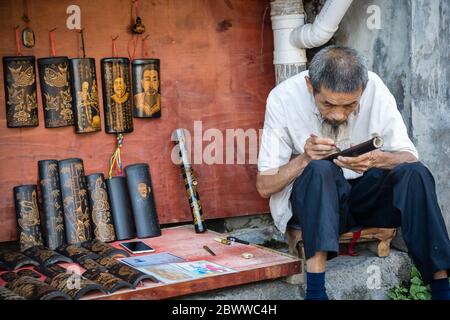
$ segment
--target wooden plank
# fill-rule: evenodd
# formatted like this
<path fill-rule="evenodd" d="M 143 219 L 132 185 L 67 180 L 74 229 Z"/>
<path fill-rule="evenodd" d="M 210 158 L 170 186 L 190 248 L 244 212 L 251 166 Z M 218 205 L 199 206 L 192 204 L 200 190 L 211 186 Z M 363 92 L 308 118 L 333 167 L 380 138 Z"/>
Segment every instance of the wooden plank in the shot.
<path fill-rule="evenodd" d="M 190 220 L 191 216 L 184 190 L 180 170 L 170 159 L 173 144 L 170 140 L 171 133 L 177 126 L 193 131 L 193 121 L 202 120 L 204 129 L 216 128 L 225 134 L 225 129 L 262 129 L 267 94 L 274 85 L 274 73 L 272 63 L 273 40 L 269 17 L 264 24 L 264 51 L 260 58 L 262 16 L 268 2 L 257 0 L 233 0 L 230 7 L 229 1 L 207 0 L 140 1 L 141 16 L 150 36 L 149 45 L 151 57 L 161 58 L 162 118 L 158 120 L 134 119 L 135 132 L 126 135 L 123 150 L 124 165 L 143 162 L 150 165 L 160 223 L 171 223 Z M 0 241 L 17 240 L 12 190 L 15 185 L 37 183 L 37 161 L 42 159 L 79 157 L 84 160 L 86 174 L 97 172 L 107 173 L 109 157 L 114 150 L 115 137 L 102 132 L 77 136 L 71 128 L 45 129 L 40 91 L 38 95 L 40 127 L 24 129 L 6 129 L 3 72 L 0 72 L 0 164 Z M 194 165 L 199 181 L 199 190 L 206 219 L 268 212 L 268 201 L 260 198 L 255 188 L 256 164 L 243 165 L 200 164 Z M 87 56 L 96 58 L 97 74 L 100 81 L 100 59 L 111 55 L 111 37 L 118 35 L 117 44 L 118 55 L 127 56 L 127 47 L 131 36 L 127 31 L 130 18 L 131 1 L 115 0 L 79 0 L 75 3 L 81 7 L 82 23 L 85 33 Z M 28 1 L 28 12 L 37 41 L 33 49 L 23 49 L 23 55 L 49 56 L 48 30 L 55 27 L 56 51 L 58 55 L 78 57 L 79 36 L 65 27 L 67 7 L 73 3 L 68 0 L 54 1 L 53 0 Z M 0 0 L 0 55 L 15 55 L 14 28 L 23 12 L 22 3 L 14 0 Z M 218 26 L 225 20 L 229 20 L 231 27 L 223 29 Z M 139 41 L 137 56 L 141 56 L 141 42 Z M 102 129 L 105 118 L 102 111 Z"/>

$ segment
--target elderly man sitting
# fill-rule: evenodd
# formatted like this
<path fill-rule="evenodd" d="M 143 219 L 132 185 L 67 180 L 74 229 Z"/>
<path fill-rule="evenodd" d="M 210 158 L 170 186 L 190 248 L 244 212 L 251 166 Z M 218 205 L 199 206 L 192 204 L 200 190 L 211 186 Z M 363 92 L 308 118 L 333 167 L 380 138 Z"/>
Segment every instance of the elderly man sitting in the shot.
<path fill-rule="evenodd" d="M 404 239 L 413 261 L 421 273 L 424 281 L 431 284 L 433 299 L 450 300 L 450 291 L 447 271 L 450 267 L 450 241 L 437 200 L 433 176 L 427 168 L 418 161 L 418 152 L 408 136 L 405 124 L 397 108 L 395 99 L 376 73 L 368 72 L 365 60 L 357 51 L 346 47 L 330 46 L 317 53 L 311 62 L 309 70 L 290 78 L 273 89 L 268 98 L 262 141 L 258 162 L 257 189 L 261 196 L 270 199 L 271 212 L 277 227 L 283 232 L 291 219 L 301 225 L 307 269 L 307 290 L 306 299 L 328 299 L 325 288 L 325 268 L 327 260 L 336 256 L 339 249 L 338 236 L 355 226 L 393 228 L 401 226 Z M 380 135 L 384 141 L 383 148 L 357 157 L 339 157 L 333 161 L 320 160 L 332 154 L 369 139 Z"/>

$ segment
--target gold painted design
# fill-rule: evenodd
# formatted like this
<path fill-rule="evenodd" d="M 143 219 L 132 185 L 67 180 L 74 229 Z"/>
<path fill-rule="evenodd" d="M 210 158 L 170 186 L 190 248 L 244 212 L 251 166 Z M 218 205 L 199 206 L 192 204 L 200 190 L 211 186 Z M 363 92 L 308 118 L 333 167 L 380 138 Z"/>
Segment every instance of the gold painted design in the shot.
<path fill-rule="evenodd" d="M 72 101 L 68 80 L 68 66 L 67 62 L 56 64 L 46 65 L 44 71 L 44 81 L 46 85 L 50 87 L 59 88 L 56 92 L 56 94 L 44 93 L 45 102 L 45 110 L 54 112 L 57 115 L 46 117 L 46 125 L 51 126 L 61 126 L 73 124 L 73 115 L 71 103 Z"/>
<path fill-rule="evenodd" d="M 38 238 L 31 234 L 28 234 L 21 232 L 19 241 L 20 243 L 20 248 L 23 250 L 42 243 L 38 240 Z"/>
<path fill-rule="evenodd" d="M 70 194 L 63 199 L 65 220 L 66 219 L 70 222 L 65 224 L 71 229 L 66 230 L 69 243 L 77 243 L 90 240 L 90 230 L 89 207 L 87 201 L 87 192 L 84 185 L 80 185 L 80 178 L 84 176 L 82 163 L 70 163 L 68 164 L 63 164 L 61 170 L 61 174 L 69 176 L 65 180 L 63 187 L 70 190 Z"/>
<path fill-rule="evenodd" d="M 44 80 L 46 84 L 50 86 L 59 88 L 68 86 L 69 84 L 67 80 L 67 63 L 62 63 L 55 66 L 59 70 L 57 71 L 51 67 L 47 67 L 44 72 Z"/>
<path fill-rule="evenodd" d="M 98 100 L 96 84 L 94 79 L 92 86 L 91 92 L 89 92 L 89 83 L 86 81 L 82 83 L 82 91 L 77 92 L 78 98 L 78 106 L 79 114 L 78 112 L 79 122 L 83 126 L 85 131 L 94 131 L 100 128 L 100 118 L 98 115 L 99 111 L 98 104 Z M 94 109 L 95 115 L 93 112 Z"/>
<path fill-rule="evenodd" d="M 21 296 L 8 289 L 4 287 L 0 287 L 0 300 L 24 300 L 24 297 Z"/>
<path fill-rule="evenodd" d="M 46 280 L 50 285 L 67 294 L 73 298 L 80 298 L 79 293 L 87 287 L 90 286 L 94 286 L 98 289 L 98 285 L 92 281 L 80 275 L 76 275 L 68 272 L 62 272 L 51 277 L 46 279 Z M 67 285 L 72 282 L 74 276 L 78 277 L 77 278 L 77 285 Z"/>
<path fill-rule="evenodd" d="M 116 286 L 119 285 L 123 285 L 124 283 L 122 280 L 107 272 L 95 271 L 97 270 L 94 269 L 86 271 L 86 272 L 82 275 L 93 281 L 99 284 L 103 287 L 109 292 L 112 292 L 116 290 Z"/>
<path fill-rule="evenodd" d="M 161 110 L 161 96 L 159 92 L 159 86 L 160 84 L 158 71 L 153 69 L 145 69 L 142 73 L 142 78 L 140 82 L 143 92 L 134 95 L 134 105 L 138 112 L 139 116 L 146 117 L 150 117 L 154 114 Z"/>
<path fill-rule="evenodd" d="M 56 252 L 45 247 L 41 245 L 38 246 L 35 246 L 28 249 L 24 251 L 24 254 L 36 260 L 37 261 L 41 264 L 47 265 L 48 264 L 52 264 L 58 261 L 60 261 L 64 259 L 65 258 Z"/>
<path fill-rule="evenodd" d="M 96 261 L 100 264 L 108 269 L 108 272 L 121 279 L 135 285 L 135 283 L 143 277 L 146 278 L 146 275 L 139 271 L 115 260 L 114 258 L 104 257 Z"/>
<path fill-rule="evenodd" d="M 92 132 L 100 130 L 101 123 L 100 116 L 97 84 L 95 78 L 95 69 L 91 68 L 91 64 L 87 61 L 83 60 L 77 65 L 77 69 L 76 71 L 81 79 L 81 91 L 76 92 L 77 99 L 76 114 L 79 132 Z"/>
<path fill-rule="evenodd" d="M 13 86 L 8 88 L 8 100 L 7 104 L 12 107 L 14 111 L 12 117 L 19 123 L 25 124 L 33 120 L 31 113 L 33 110 L 37 108 L 36 98 L 36 94 L 34 91 L 32 95 L 27 94 L 26 89 L 18 89 Z"/>
<path fill-rule="evenodd" d="M 7 262 L 12 262 L 21 257 L 23 255 L 17 252 L 7 252 L 3 254 L 3 259 Z"/>
<path fill-rule="evenodd" d="M 111 218 L 110 207 L 108 199 L 108 194 L 104 187 L 104 182 L 102 178 L 98 177 L 95 182 L 92 192 L 91 196 L 93 201 L 92 214 L 92 218 L 94 225 L 94 234 L 96 238 L 102 241 L 113 241 L 115 238 L 115 232 L 114 227 L 111 222 Z"/>
<path fill-rule="evenodd" d="M 31 300 L 46 299 L 47 296 L 57 293 L 57 291 L 54 287 L 50 286 L 46 283 L 41 281 L 38 279 L 28 276 L 23 276 L 15 279 L 7 284 L 7 288 L 19 295 L 26 298 Z M 56 296 L 60 297 L 59 295 L 55 295 Z"/>
<path fill-rule="evenodd" d="M 9 83 L 8 88 L 8 98 L 7 102 L 8 108 L 8 116 L 13 126 L 35 125 L 38 123 L 37 112 L 37 103 L 35 87 L 32 87 L 31 93 L 29 87 L 35 85 L 35 76 L 33 62 L 29 61 L 16 61 L 12 63 L 12 65 L 8 66 L 9 74 L 7 77 Z"/>
<path fill-rule="evenodd" d="M 21 210 L 19 219 L 18 220 L 19 225 L 24 231 L 34 226 L 39 225 L 40 222 L 39 217 L 39 213 L 38 208 L 36 191 L 34 190 L 31 194 L 31 201 L 27 199 L 21 199 L 21 193 L 16 194 L 17 199 L 20 199 L 20 206 Z"/>
<path fill-rule="evenodd" d="M 108 257 L 102 257 L 101 259 L 97 260 L 98 263 L 103 266 L 109 269 L 110 268 L 117 264 L 116 260 L 113 259 Z"/>
<path fill-rule="evenodd" d="M 148 187 L 144 182 L 142 182 L 138 184 L 137 188 L 139 193 L 143 199 L 147 199 L 150 193 L 151 193 L 151 189 L 149 185 Z"/>
<path fill-rule="evenodd" d="M 59 95 L 53 96 L 47 93 L 44 94 L 46 101 L 46 105 L 45 110 L 58 112 L 62 120 L 69 121 L 73 120 L 73 114 L 71 108 L 71 102 L 72 100 L 69 89 L 59 92 Z"/>
<path fill-rule="evenodd" d="M 129 80 L 128 70 L 125 64 L 114 61 L 112 62 L 106 62 L 104 65 L 104 71 L 105 87 L 107 98 L 105 102 L 106 107 L 105 120 L 112 131 L 117 132 L 124 132 L 132 129 L 132 113 L 130 95 Z"/>
<path fill-rule="evenodd" d="M 105 267 L 104 267 L 93 260 L 91 259 L 84 259 L 84 260 L 80 262 L 80 265 L 87 270 L 89 270 L 96 269 L 94 270 L 100 269 L 104 270 Z"/>
<path fill-rule="evenodd" d="M 66 250 L 68 254 L 70 257 L 76 255 L 84 253 L 86 253 L 82 248 L 75 245 L 68 245 L 66 248 Z"/>
<path fill-rule="evenodd" d="M 128 255 L 124 250 L 116 248 L 97 239 L 95 239 L 95 240 L 83 243 L 83 247 L 97 254 L 102 257 L 114 257 L 118 256 L 127 257 Z"/>
<path fill-rule="evenodd" d="M 48 247 L 53 249 L 60 245 L 60 241 L 63 237 L 64 229 L 64 220 L 63 215 L 62 208 L 59 201 L 61 192 L 60 193 L 59 179 L 54 178 L 59 175 L 58 170 L 58 165 L 55 163 L 47 163 L 47 170 L 49 178 L 41 179 L 40 184 L 43 189 L 51 190 L 52 192 L 42 193 L 46 195 L 46 206 L 54 207 L 46 210 L 55 210 L 55 215 L 47 216 L 45 222 L 47 227 L 47 231 Z"/>
<path fill-rule="evenodd" d="M 14 83 L 14 85 L 20 87 L 24 87 L 31 86 L 35 81 L 34 69 L 32 65 L 30 65 L 23 70 L 22 66 L 17 67 L 19 68 L 8 67 L 11 73 Z"/>
<path fill-rule="evenodd" d="M 115 77 L 113 87 L 114 93 L 111 97 L 116 103 L 121 104 L 125 103 L 129 98 L 129 92 L 126 91 L 127 87 L 125 81 L 123 77 L 120 76 L 116 78 Z"/>
<path fill-rule="evenodd" d="M 20 212 L 17 220 L 20 228 L 20 245 L 22 250 L 34 246 L 42 244 L 42 239 L 40 231 L 40 222 L 36 191 L 34 189 L 31 194 L 31 198 L 23 198 L 24 194 L 20 192 L 16 193 L 16 198 L 19 202 Z"/>
<path fill-rule="evenodd" d="M 50 258 L 56 255 L 55 254 L 55 253 L 49 250 L 43 250 L 39 251 L 39 258 L 41 261 L 45 261 Z"/>
<path fill-rule="evenodd" d="M 127 276 L 130 275 L 130 271 L 125 265 L 124 267 L 120 267 L 118 271 L 119 275 L 123 276 Z"/>

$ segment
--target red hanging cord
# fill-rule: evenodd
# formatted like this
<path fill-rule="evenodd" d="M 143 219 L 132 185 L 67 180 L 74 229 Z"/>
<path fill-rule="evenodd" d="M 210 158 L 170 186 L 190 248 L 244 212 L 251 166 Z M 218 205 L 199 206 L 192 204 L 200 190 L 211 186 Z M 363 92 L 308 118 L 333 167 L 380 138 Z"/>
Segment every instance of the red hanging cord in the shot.
<path fill-rule="evenodd" d="M 128 56 L 131 62 L 133 60 L 136 54 L 137 43 L 139 36 L 140 35 L 133 35 L 131 39 L 129 40 L 128 45 Z M 130 45 L 132 45 L 132 48 L 130 48 Z"/>
<path fill-rule="evenodd" d="M 20 56 L 22 55 L 21 50 L 20 37 L 19 33 L 20 34 L 19 26 L 16 26 L 15 31 L 16 50 L 17 55 Z"/>
<path fill-rule="evenodd" d="M 139 10 L 139 0 L 135 0 L 134 2 L 135 6 L 135 11 L 136 17 L 140 17 Z"/>
<path fill-rule="evenodd" d="M 146 39 L 147 40 L 149 36 L 149 35 L 148 35 L 142 39 L 142 56 L 145 58 L 149 57 L 148 56 L 148 51 L 149 49 L 147 43 Z"/>
<path fill-rule="evenodd" d="M 49 34 L 51 49 L 51 54 L 52 56 L 56 56 L 55 46 L 54 41 L 54 39 L 53 32 L 57 29 L 55 28 L 51 30 L 50 29 Z"/>
<path fill-rule="evenodd" d="M 115 43 L 119 36 L 114 37 L 116 38 L 112 38 L 112 55 L 113 57 L 117 57 L 118 56 L 117 52 L 116 43 Z"/>

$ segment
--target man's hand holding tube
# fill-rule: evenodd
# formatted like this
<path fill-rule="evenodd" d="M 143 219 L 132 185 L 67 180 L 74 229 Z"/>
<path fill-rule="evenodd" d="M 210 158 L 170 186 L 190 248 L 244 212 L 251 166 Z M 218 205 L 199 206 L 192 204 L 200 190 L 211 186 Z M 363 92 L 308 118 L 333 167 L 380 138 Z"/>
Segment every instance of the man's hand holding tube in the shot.
<path fill-rule="evenodd" d="M 320 160 L 328 156 L 337 152 L 338 151 L 334 141 L 329 138 L 321 138 L 311 134 L 310 138 L 307 139 L 304 148 L 304 155 L 309 161 L 314 160 Z"/>
<path fill-rule="evenodd" d="M 320 138 L 315 135 L 311 134 L 310 138 L 307 139 L 305 144 L 304 151 L 305 149 L 304 155 L 309 161 L 314 160 L 320 160 L 325 158 L 332 154 L 339 152 L 333 140 L 329 138 Z M 334 160 L 333 162 L 340 167 L 349 169 L 356 172 L 361 174 L 374 167 L 374 164 L 378 154 L 381 152 L 376 150 L 371 152 L 361 155 L 357 157 L 343 157 L 341 156 Z"/>
<path fill-rule="evenodd" d="M 381 151 L 376 150 L 356 157 L 344 157 L 340 156 L 336 159 L 334 161 L 335 164 L 343 168 L 346 168 L 361 174 L 374 167 L 374 165 L 377 155 Z"/>

